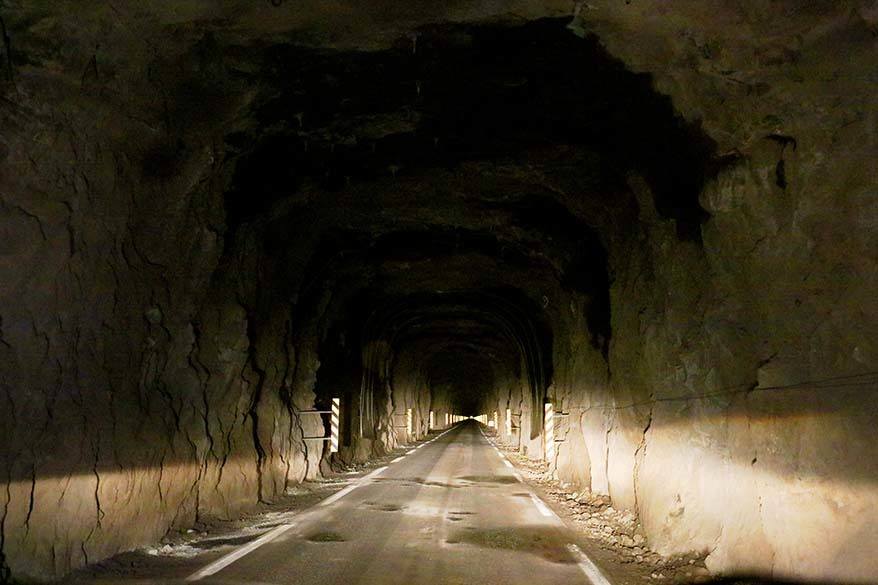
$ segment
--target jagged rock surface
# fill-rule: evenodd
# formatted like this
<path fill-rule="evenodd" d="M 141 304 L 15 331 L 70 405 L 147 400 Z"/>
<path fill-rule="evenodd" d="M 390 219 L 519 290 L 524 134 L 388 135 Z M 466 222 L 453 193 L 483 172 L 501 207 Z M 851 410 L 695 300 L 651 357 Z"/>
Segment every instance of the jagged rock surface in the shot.
<path fill-rule="evenodd" d="M 338 12 L 319 1 L 227 7 L 185 0 L 173 9 L 98 2 L 7 3 L 1 8 L 0 213 L 0 575 L 46 580 L 210 516 L 231 517 L 321 470 L 323 424 L 311 411 L 337 394 L 359 415 L 346 417 L 340 460 L 357 462 L 408 440 L 399 415 L 413 409 L 413 436 L 424 434 L 431 408 L 439 421 L 452 409 L 497 412 L 502 435 L 510 408 L 516 445 L 530 457 L 542 457 L 542 402 L 548 396 L 561 414 L 554 474 L 637 514 L 652 548 L 668 554 L 700 551 L 714 573 L 757 572 L 789 577 L 869 581 L 877 576 L 878 453 L 870 437 L 875 425 L 878 214 L 876 186 L 876 2 L 716 2 L 660 1 L 576 3 L 515 1 L 499 14 L 490 2 L 407 2 L 401 12 L 365 1 Z"/>

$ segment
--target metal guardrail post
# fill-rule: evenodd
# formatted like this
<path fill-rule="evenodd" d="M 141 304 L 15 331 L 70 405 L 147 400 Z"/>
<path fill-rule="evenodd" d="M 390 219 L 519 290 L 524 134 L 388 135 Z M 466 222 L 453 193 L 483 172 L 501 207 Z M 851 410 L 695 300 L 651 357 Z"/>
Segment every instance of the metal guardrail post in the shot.
<path fill-rule="evenodd" d="M 330 415 L 330 434 L 325 436 L 301 437 L 306 441 L 330 442 L 330 453 L 337 453 L 339 449 L 340 408 L 340 398 L 332 398 L 331 406 L 331 410 L 323 410 L 313 409 L 296 411 L 300 415 L 308 414 L 321 416 L 326 415 Z"/>

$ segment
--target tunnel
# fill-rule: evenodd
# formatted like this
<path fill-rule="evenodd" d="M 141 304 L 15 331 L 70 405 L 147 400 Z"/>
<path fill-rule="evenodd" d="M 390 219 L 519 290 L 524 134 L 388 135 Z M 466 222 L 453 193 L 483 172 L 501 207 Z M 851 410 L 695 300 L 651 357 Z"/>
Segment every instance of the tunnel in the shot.
<path fill-rule="evenodd" d="M 878 583 L 878 88 L 878 4 L 874 1 L 507 0 L 232 0 L 6 2 L 0 7 L 0 583 L 588 583 Z"/>

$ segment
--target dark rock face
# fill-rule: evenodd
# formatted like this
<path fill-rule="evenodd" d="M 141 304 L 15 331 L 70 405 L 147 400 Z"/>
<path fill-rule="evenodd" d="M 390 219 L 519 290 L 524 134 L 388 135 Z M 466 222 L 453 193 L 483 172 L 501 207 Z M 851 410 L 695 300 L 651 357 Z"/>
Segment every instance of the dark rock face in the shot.
<path fill-rule="evenodd" d="M 612 2 L 565 3 L 517 1 L 499 15 L 482 3 L 360 2 L 339 14 L 322 2 L 260 3 L 233 11 L 186 0 L 170 11 L 80 1 L 72 19 L 64 2 L 1 7 L 0 85 L 0 507 L 0 581 L 11 576 L 47 580 L 211 517 L 232 517 L 337 463 L 368 459 L 408 439 L 404 413 L 413 410 L 413 436 L 426 433 L 430 410 L 441 425 L 447 413 L 498 413 L 500 435 L 534 458 L 543 457 L 542 404 L 549 399 L 560 413 L 553 473 L 638 514 L 652 546 L 664 553 L 703 551 L 713 572 L 859 581 L 877 578 L 878 451 L 870 438 L 876 423 L 878 229 L 874 52 L 878 9 L 867 2 L 773 3 Z M 333 396 L 342 398 L 342 450 L 332 457 L 314 437 L 326 432 L 320 417 L 305 411 L 327 408 Z"/>

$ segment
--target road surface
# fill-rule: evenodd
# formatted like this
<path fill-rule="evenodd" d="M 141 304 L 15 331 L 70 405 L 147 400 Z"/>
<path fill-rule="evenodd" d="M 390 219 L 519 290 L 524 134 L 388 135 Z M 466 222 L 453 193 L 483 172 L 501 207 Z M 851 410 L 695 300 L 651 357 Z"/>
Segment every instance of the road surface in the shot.
<path fill-rule="evenodd" d="M 573 543 L 577 540 L 535 494 L 520 481 L 516 471 L 484 437 L 475 421 L 466 421 L 301 514 L 292 523 L 278 527 L 257 540 L 204 567 L 190 577 L 190 581 L 206 584 L 389 585 L 500 584 L 504 585 L 581 584 L 607 585 L 598 571 Z"/>

